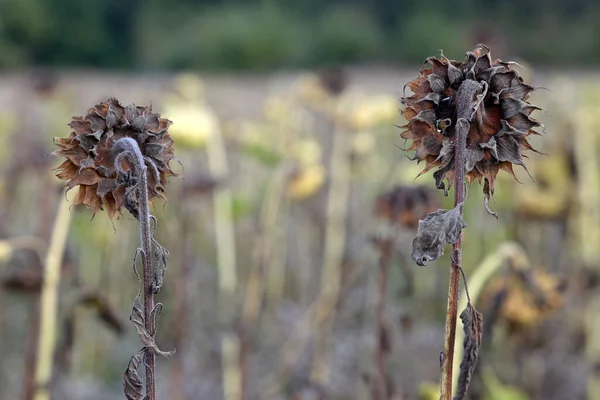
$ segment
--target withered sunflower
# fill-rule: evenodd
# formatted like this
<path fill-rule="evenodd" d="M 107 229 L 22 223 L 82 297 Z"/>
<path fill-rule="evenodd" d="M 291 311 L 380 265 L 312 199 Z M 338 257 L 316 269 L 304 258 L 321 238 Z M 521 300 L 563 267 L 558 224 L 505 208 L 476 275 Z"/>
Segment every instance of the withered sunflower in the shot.
<path fill-rule="evenodd" d="M 402 113 L 408 122 L 400 137 L 413 140 L 408 150 L 416 150 L 414 159 L 425 162 L 425 167 L 420 175 L 435 167 L 434 177 L 438 188 L 446 190 L 444 179 L 451 185 L 455 175 L 454 149 L 456 140 L 458 90 L 465 79 L 479 82 L 481 89 L 474 100 L 474 109 L 467 136 L 466 159 L 466 177 L 470 183 L 476 179 L 480 182 L 484 181 L 484 192 L 487 199 L 494 191 L 494 181 L 500 169 L 507 171 L 514 177 L 513 164 L 526 168 L 523 159 L 523 150 L 534 150 L 526 138 L 531 134 L 539 134 L 533 129 L 541 125 L 529 116 L 533 111 L 540 109 L 527 101 L 534 87 L 526 84 L 513 67 L 516 63 L 492 60 L 490 50 L 484 45 L 478 45 L 474 51 L 467 53 L 464 61 L 460 62 L 449 60 L 442 53 L 440 58 L 430 57 L 425 61 L 430 65 L 419 70 L 419 76 L 407 84 L 413 94 L 400 100 L 405 107 Z"/>
<path fill-rule="evenodd" d="M 401 227 L 413 229 L 418 227 L 419 220 L 424 219 L 428 214 L 437 210 L 439 206 L 434 190 L 419 186 L 397 186 L 392 189 L 378 196 L 375 202 L 374 209 L 375 215 Z"/>
<path fill-rule="evenodd" d="M 94 215 L 100 210 L 105 208 L 110 218 L 121 216 L 121 211 L 124 204 L 135 216 L 135 210 L 131 209 L 132 201 L 126 201 L 126 188 L 132 182 L 126 182 L 115 168 L 115 156 L 112 145 L 118 140 L 127 137 L 134 139 L 139 146 L 148 169 L 148 195 L 150 199 L 163 195 L 167 182 L 167 177 L 177 175 L 169 166 L 169 162 L 175 158 L 172 139 L 167 131 L 172 122 L 153 112 L 152 106 L 121 105 L 117 99 L 112 98 L 89 109 L 86 115 L 74 117 L 69 125 L 73 130 L 68 138 L 54 138 L 59 149 L 52 154 L 67 158 L 56 170 L 57 178 L 68 181 L 65 187 L 69 190 L 79 185 L 79 190 L 73 205 L 83 204 L 93 210 Z M 122 165 L 122 170 L 132 170 L 128 162 L 125 158 Z"/>

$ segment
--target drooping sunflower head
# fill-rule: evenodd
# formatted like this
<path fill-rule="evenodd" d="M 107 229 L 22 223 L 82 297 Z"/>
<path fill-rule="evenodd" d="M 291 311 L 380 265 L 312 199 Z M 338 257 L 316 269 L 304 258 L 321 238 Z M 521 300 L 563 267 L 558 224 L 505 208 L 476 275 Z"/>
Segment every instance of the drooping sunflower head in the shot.
<path fill-rule="evenodd" d="M 529 103 L 528 99 L 534 87 L 526 84 L 514 68 L 515 63 L 492 59 L 490 51 L 485 45 L 478 45 L 473 52 L 468 52 L 463 62 L 449 60 L 442 53 L 440 58 L 430 57 L 426 61 L 429 65 L 419 71 L 418 77 L 406 84 L 414 94 L 401 98 L 402 103 L 405 107 L 402 113 L 408 122 L 401 134 L 402 139 L 413 140 L 408 150 L 415 150 L 414 159 L 426 162 L 422 174 L 437 166 L 434 176 L 437 187 L 445 190 L 444 179 L 451 183 L 455 177 L 454 151 L 458 113 L 458 91 L 465 79 L 479 82 L 481 89 L 477 95 L 467 136 L 466 159 L 466 176 L 470 183 L 476 179 L 480 182 L 484 181 L 484 191 L 487 196 L 493 194 L 495 178 L 501 168 L 514 176 L 513 165 L 519 165 L 525 168 L 523 151 L 534 150 L 527 140 L 528 136 L 537 132 L 533 129 L 541 125 L 529 115 L 539 108 Z"/>
<path fill-rule="evenodd" d="M 433 212 L 439 208 L 438 200 L 433 189 L 429 189 L 422 186 L 410 186 L 400 185 L 378 196 L 374 205 L 374 214 L 378 217 L 383 219 L 396 226 L 411 229 L 417 228 L 420 220 L 424 219 L 429 213 Z"/>
<path fill-rule="evenodd" d="M 52 154 L 67 158 L 56 170 L 57 177 L 68 182 L 66 186 L 68 190 L 78 186 L 79 190 L 73 205 L 83 204 L 89 208 L 93 209 L 94 215 L 100 210 L 105 208 L 110 218 L 120 215 L 126 199 L 126 184 L 115 167 L 115 156 L 112 145 L 119 139 L 128 137 L 135 140 L 139 146 L 148 170 L 148 193 L 149 199 L 159 196 L 163 198 L 168 176 L 176 176 L 168 164 L 175 158 L 172 138 L 167 131 L 172 122 L 153 112 L 152 106 L 121 105 L 117 99 L 112 98 L 89 109 L 86 115 L 74 117 L 69 125 L 72 129 L 69 138 L 54 138 L 59 149 Z M 124 165 L 125 169 L 131 169 L 129 165 Z"/>

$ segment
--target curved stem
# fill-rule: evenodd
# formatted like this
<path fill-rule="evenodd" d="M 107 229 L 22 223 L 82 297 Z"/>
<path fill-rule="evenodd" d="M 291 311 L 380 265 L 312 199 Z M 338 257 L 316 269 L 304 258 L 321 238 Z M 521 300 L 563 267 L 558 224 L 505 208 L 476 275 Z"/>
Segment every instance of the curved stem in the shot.
<path fill-rule="evenodd" d="M 449 285 L 444 348 L 442 366 L 442 383 L 440 400 L 452 400 L 452 384 L 453 366 L 458 306 L 462 243 L 462 233 L 459 239 L 453 246 L 452 255 L 452 265 L 450 271 Z M 455 159 L 455 180 L 454 203 L 455 207 L 464 202 L 465 198 L 465 165 L 466 141 L 472 112 L 473 98 L 480 89 L 480 84 L 472 80 L 465 80 L 461 85 L 458 91 L 458 109 L 456 126 Z M 460 211 L 462 212 L 462 205 Z"/>
<path fill-rule="evenodd" d="M 123 138 L 114 143 L 114 150 L 122 150 L 124 154 L 130 155 L 129 159 L 133 164 L 134 168 L 134 172 L 139 180 L 136 190 L 138 191 L 139 209 L 138 220 L 140 224 L 140 239 L 142 251 L 143 282 L 144 324 L 146 329 L 151 335 L 155 335 L 151 313 L 154 308 L 154 294 L 152 286 L 152 265 L 151 261 L 152 247 L 149 206 L 148 201 L 147 168 L 144 161 L 144 158 L 136 141 L 130 138 Z M 146 392 L 146 398 L 149 400 L 156 400 L 155 377 L 155 353 L 150 349 L 146 348 L 145 352 Z"/>

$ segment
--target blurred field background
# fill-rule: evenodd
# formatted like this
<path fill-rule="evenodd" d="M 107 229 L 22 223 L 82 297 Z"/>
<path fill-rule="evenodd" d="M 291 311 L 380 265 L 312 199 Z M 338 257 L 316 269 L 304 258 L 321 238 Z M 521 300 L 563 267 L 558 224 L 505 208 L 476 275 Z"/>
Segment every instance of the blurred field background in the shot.
<path fill-rule="evenodd" d="M 157 238 L 171 253 L 164 287 L 158 298 L 165 306 L 156 340 L 162 349 L 178 348 L 174 357 L 157 359 L 159 399 L 437 399 L 446 303 L 449 256 L 423 268 L 409 258 L 417 221 L 431 211 L 452 205 L 435 187 L 431 172 L 415 179 L 421 168 L 408 159 L 397 126 L 405 123 L 398 111 L 404 84 L 416 76 L 420 63 L 443 48 L 445 56 L 458 60 L 479 41 L 491 46 L 493 57 L 520 62 L 525 81 L 539 88 L 531 102 L 546 109 L 534 116 L 545 125 L 545 135 L 533 138 L 532 145 L 546 155 L 529 152 L 528 169 L 515 171 L 520 183 L 501 171 L 491 206 L 500 216 L 498 222 L 486 213 L 478 183 L 474 183 L 467 199 L 463 263 L 475 304 L 485 317 L 484 347 L 469 398 L 485 400 L 548 399 L 600 399 L 600 126 L 596 121 L 600 103 L 600 49 L 599 6 L 591 1 L 560 2 L 474 1 L 445 2 L 369 1 L 150 1 L 2 0 L 0 4 L 0 249 L 0 399 L 33 399 L 38 339 L 49 334 L 39 327 L 42 272 L 56 219 L 68 231 L 61 271 L 52 385 L 53 399 L 123 399 L 121 375 L 130 357 L 141 345 L 128 317 L 137 288 L 130 262 L 139 240 L 138 225 L 128 213 L 112 224 L 106 215 L 72 206 L 67 213 L 61 184 L 52 171 L 61 161 L 47 154 L 55 149 L 51 138 L 68 136 L 70 118 L 113 96 L 125 103 L 149 104 L 174 123 L 170 130 L 182 168 L 166 189 L 167 202 L 157 200 L 152 211 L 158 218 Z"/>

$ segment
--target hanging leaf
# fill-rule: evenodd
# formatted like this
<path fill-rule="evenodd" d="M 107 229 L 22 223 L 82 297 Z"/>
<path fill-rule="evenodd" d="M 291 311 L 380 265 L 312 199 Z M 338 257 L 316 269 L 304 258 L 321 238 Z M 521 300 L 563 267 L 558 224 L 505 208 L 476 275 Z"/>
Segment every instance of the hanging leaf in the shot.
<path fill-rule="evenodd" d="M 472 378 L 473 373 L 478 363 L 478 354 L 482 339 L 483 327 L 483 315 L 475 309 L 470 302 L 460 316 L 464 330 L 464 340 L 463 344 L 464 352 L 463 360 L 461 362 L 457 388 L 456 393 L 452 400 L 463 400 L 466 396 L 467 391 Z"/>
<path fill-rule="evenodd" d="M 152 238 L 153 246 L 154 244 L 153 254 L 155 263 L 155 267 L 153 273 L 152 290 L 154 294 L 158 294 L 163 284 L 163 280 L 167 267 L 167 259 L 170 254 L 168 250 L 161 245 L 156 239 Z"/>
<path fill-rule="evenodd" d="M 413 243 L 413 247 L 411 256 L 416 263 L 421 266 L 425 265 L 430 261 L 434 261 L 444 254 L 444 247 L 448 244 L 454 244 L 459 240 L 462 230 L 466 226 L 461 212 L 462 202 L 454 208 L 450 210 L 440 209 L 430 214 L 423 220 L 419 221 L 418 231 Z"/>
<path fill-rule="evenodd" d="M 134 300 L 130 316 L 130 320 L 135 327 L 142 343 L 147 348 L 154 352 L 156 354 L 162 356 L 170 356 L 174 354 L 176 350 L 173 350 L 166 352 L 159 349 L 155 342 L 154 336 L 155 330 L 154 328 L 152 333 L 145 328 L 145 323 L 144 310 L 141 303 L 142 281 L 135 265 L 136 257 L 133 266 L 134 272 L 138 281 L 138 292 Z M 160 309 L 155 309 L 153 313 L 154 322 L 156 322 Z M 146 256 L 145 253 L 140 249 L 138 249 L 139 255 L 140 253 L 143 260 Z"/>
<path fill-rule="evenodd" d="M 132 356 L 125 371 L 122 376 L 124 384 L 124 392 L 127 400 L 141 400 L 143 396 L 143 382 L 137 372 L 143 360 L 144 352 L 144 348 Z"/>

